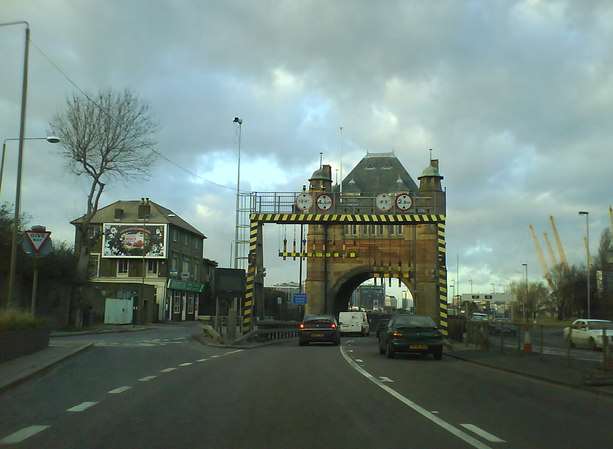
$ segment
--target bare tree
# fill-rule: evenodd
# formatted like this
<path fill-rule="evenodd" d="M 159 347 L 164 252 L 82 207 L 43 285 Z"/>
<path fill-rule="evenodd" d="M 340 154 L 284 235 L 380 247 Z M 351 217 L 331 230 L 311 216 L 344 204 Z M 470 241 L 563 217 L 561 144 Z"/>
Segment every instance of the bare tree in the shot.
<path fill-rule="evenodd" d="M 95 96 L 75 94 L 67 99 L 65 111 L 55 116 L 50 123 L 51 132 L 60 138 L 64 149 L 63 153 L 72 172 L 78 176 L 86 176 L 90 178 L 90 187 L 87 199 L 86 212 L 77 226 L 77 272 L 80 280 L 86 280 L 89 253 L 93 240 L 88 232 L 92 218 L 98 209 L 99 201 L 106 185 L 113 180 L 123 180 L 127 181 L 146 178 L 156 158 L 154 150 L 156 143 L 154 136 L 158 127 L 151 118 L 148 105 L 142 102 L 129 89 L 120 93 L 110 90 L 103 90 Z"/>

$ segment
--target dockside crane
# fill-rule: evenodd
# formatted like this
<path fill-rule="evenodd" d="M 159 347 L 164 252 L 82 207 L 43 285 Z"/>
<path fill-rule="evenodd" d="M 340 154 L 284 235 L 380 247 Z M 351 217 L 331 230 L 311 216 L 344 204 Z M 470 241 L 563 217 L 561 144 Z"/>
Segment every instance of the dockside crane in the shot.
<path fill-rule="evenodd" d="M 568 269 L 569 266 L 563 246 L 557 228 L 555 221 L 553 216 L 550 216 L 550 221 L 557 247 L 560 259 L 560 262 L 564 268 Z"/>
<path fill-rule="evenodd" d="M 556 259 L 552 246 L 548 237 L 547 231 L 543 233 L 543 234 L 547 249 L 550 260 L 552 267 L 555 267 L 559 263 Z"/>
<path fill-rule="evenodd" d="M 550 273 L 540 244 L 535 231 L 534 226 L 530 223 L 529 227 L 531 234 L 535 247 L 540 264 L 544 274 L 544 276 L 547 281 L 548 285 L 553 289 L 553 286 Z"/>

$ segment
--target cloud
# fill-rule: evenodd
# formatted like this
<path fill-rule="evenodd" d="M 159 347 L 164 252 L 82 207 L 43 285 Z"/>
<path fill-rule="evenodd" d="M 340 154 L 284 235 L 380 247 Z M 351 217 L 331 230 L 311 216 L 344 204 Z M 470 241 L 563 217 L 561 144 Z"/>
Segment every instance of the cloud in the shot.
<path fill-rule="evenodd" d="M 476 288 L 490 289 L 488 278 L 509 279 L 526 260 L 533 278 L 541 277 L 527 224 L 546 230 L 548 214 L 555 215 L 571 261 L 582 261 L 583 223 L 576 211 L 588 209 L 596 233 L 607 225 L 606 211 L 611 199 L 613 88 L 613 5 L 607 1 L 418 2 L 390 1 L 383 7 L 371 1 L 202 2 L 183 0 L 152 3 L 140 1 L 75 2 L 57 0 L 53 2 L 3 1 L 5 20 L 24 18 L 32 23 L 32 41 L 84 89 L 131 88 L 147 101 L 160 124 L 159 149 L 172 160 L 198 174 L 194 176 L 160 160 L 150 181 L 109 186 L 103 201 L 148 196 L 189 219 L 207 235 L 207 257 L 227 261 L 232 234 L 237 134 L 231 119 L 238 114 L 243 120 L 243 188 L 254 190 L 298 191 L 318 164 L 320 151 L 336 168 L 342 155 L 345 175 L 366 151 L 394 151 L 415 179 L 427 163 L 429 147 L 440 160 L 448 195 L 450 266 L 456 253 L 463 254 L 465 270 L 472 270 Z M 59 152 L 42 143 L 27 147 L 23 205 L 36 222 L 50 223 L 59 238 L 72 239 L 68 221 L 83 211 L 85 182 L 66 174 Z M 74 89 L 34 46 L 31 51 L 28 135 L 44 134 L 50 117 L 63 109 L 64 97 Z M 1 28 L 0 50 L 9 63 L 0 74 L 0 135 L 10 137 L 18 134 L 19 100 L 22 35 L 18 28 Z M 11 200 L 14 181 L 15 149 L 9 155 L 1 200 Z M 285 281 L 291 272 L 276 261 L 269 279 Z M 228 188 L 221 188 L 201 180 L 206 177 Z"/>

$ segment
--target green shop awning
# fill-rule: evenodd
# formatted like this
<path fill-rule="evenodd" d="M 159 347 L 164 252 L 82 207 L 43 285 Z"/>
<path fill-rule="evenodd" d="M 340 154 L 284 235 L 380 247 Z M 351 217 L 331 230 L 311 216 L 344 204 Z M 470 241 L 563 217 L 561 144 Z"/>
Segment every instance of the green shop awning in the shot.
<path fill-rule="evenodd" d="M 184 291 L 199 293 L 203 293 L 205 289 L 206 285 L 202 283 L 191 281 L 186 281 L 180 280 L 170 279 L 168 283 L 168 288 L 173 290 Z"/>

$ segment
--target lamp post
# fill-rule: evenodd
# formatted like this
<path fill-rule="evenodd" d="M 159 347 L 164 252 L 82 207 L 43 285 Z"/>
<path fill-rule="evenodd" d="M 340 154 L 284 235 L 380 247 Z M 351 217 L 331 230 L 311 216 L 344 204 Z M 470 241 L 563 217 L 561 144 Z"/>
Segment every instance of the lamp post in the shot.
<path fill-rule="evenodd" d="M 28 66 L 30 31 L 29 23 L 25 21 L 15 21 L 11 22 L 0 23 L 0 27 L 18 25 L 25 25 L 25 35 L 24 56 L 22 80 L 21 104 L 20 119 L 19 146 L 16 196 L 14 220 L 14 224 L 11 242 L 11 251 L 10 268 L 8 294 L 8 305 L 12 300 L 13 287 L 15 275 L 17 231 L 19 219 L 20 211 L 21 181 L 21 171 L 23 160 L 23 149 L 25 133 L 26 106 L 27 102 Z"/>
<path fill-rule="evenodd" d="M 21 134 L 19 138 L 7 138 L 3 140 L 2 156 L 0 164 L 0 193 L 2 188 L 2 182 L 7 142 L 12 141 L 19 141 L 19 150 L 17 174 L 14 219 L 11 240 L 11 251 L 7 301 L 7 305 L 11 304 L 13 300 L 13 296 L 16 270 L 17 246 L 17 236 L 19 228 L 21 193 L 21 179 L 23 160 L 23 142 L 26 140 L 44 140 L 50 143 L 56 143 L 61 142 L 59 138 L 54 136 L 26 138 Z"/>
<path fill-rule="evenodd" d="M 525 297 L 523 303 L 523 317 L 525 323 L 527 320 L 527 312 L 526 307 L 527 309 L 528 293 L 528 264 L 526 263 L 522 263 L 523 268 L 524 266 L 525 278 Z"/>
<path fill-rule="evenodd" d="M 590 274 L 590 258 L 589 243 L 590 245 L 589 236 L 589 211 L 579 211 L 579 215 L 585 215 L 586 221 L 586 256 L 587 278 L 587 318 L 590 319 L 591 317 L 591 303 Z"/>
<path fill-rule="evenodd" d="M 238 268 L 238 262 L 239 258 L 238 254 L 239 236 L 239 208 L 240 186 L 240 164 L 241 148 L 242 126 L 243 120 L 236 116 L 232 122 L 238 124 L 238 147 L 237 170 L 237 177 L 236 200 L 236 206 L 235 229 L 234 252 L 234 269 Z"/>

